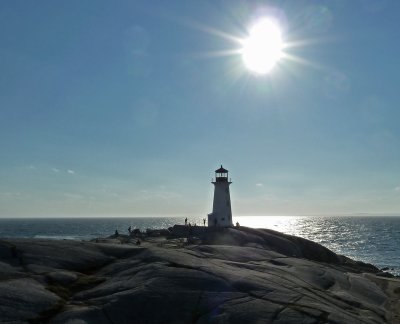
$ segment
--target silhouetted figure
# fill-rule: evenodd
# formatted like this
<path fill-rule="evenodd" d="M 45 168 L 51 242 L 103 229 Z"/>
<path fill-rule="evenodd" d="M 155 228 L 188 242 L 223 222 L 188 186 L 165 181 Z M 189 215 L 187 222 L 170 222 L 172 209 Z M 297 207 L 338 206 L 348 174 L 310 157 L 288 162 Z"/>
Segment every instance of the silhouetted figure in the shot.
<path fill-rule="evenodd" d="M 240 227 L 240 226 L 239 222 L 236 222 L 236 227 Z"/>
<path fill-rule="evenodd" d="M 129 234 L 130 234 L 132 230 L 130 225 L 128 229 Z"/>
<path fill-rule="evenodd" d="M 185 227 L 187 224 L 187 216 L 185 219 Z"/>
<path fill-rule="evenodd" d="M 139 246 L 141 245 L 141 241 L 139 239 L 136 241 L 136 245 Z"/>
<path fill-rule="evenodd" d="M 206 224 L 206 219 L 204 217 L 203 222 L 204 227 Z"/>

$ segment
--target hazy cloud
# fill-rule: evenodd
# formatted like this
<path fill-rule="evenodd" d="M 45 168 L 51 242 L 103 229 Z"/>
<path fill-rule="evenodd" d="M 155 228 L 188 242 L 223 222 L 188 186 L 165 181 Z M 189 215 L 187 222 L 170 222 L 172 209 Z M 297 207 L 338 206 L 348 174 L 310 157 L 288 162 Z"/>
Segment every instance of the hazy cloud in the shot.
<path fill-rule="evenodd" d="M 75 174 L 75 171 L 70 169 L 68 169 L 67 172 L 69 174 Z"/>
<path fill-rule="evenodd" d="M 51 170 L 55 173 L 59 173 L 60 171 L 60 170 L 56 168 L 52 168 Z"/>
<path fill-rule="evenodd" d="M 265 185 L 262 183 L 256 183 L 256 186 L 258 187 L 262 187 Z"/>
<path fill-rule="evenodd" d="M 400 186 L 398 186 L 393 189 L 396 191 L 400 191 Z"/>

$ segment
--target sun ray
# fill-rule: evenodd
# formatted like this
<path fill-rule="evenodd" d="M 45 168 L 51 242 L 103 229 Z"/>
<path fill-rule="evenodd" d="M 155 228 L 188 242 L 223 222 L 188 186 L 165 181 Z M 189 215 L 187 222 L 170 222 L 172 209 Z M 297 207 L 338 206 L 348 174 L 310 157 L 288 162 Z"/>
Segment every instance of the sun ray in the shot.
<path fill-rule="evenodd" d="M 236 56 L 241 54 L 241 49 L 237 48 L 235 49 L 230 49 L 213 51 L 209 51 L 201 53 L 198 52 L 192 55 L 195 57 L 198 58 L 215 58 L 219 57 Z"/>
<path fill-rule="evenodd" d="M 327 43 L 337 41 L 338 37 L 332 36 L 323 38 L 319 37 L 306 39 L 294 39 L 286 40 L 281 33 L 279 21 L 272 16 L 259 17 L 249 28 L 241 27 L 236 35 L 185 17 L 173 17 L 173 15 L 168 18 L 188 27 L 233 43 L 233 48 L 229 48 L 192 53 L 191 57 L 197 59 L 210 59 L 222 57 L 241 57 L 245 68 L 253 74 L 258 76 L 262 76 L 268 74 L 273 70 L 281 70 L 291 62 L 318 70 L 327 71 L 333 71 L 328 67 L 320 64 L 303 58 L 297 54 L 293 54 L 292 49 L 299 49 L 316 44 Z M 238 65 L 236 60 L 229 69 L 232 83 L 236 83 L 246 77 L 251 79 L 250 75 L 246 73 L 244 68 Z M 247 29 L 247 35 L 243 32 Z"/>
<path fill-rule="evenodd" d="M 238 37 L 222 31 L 215 28 L 210 27 L 196 22 L 192 22 L 192 26 L 204 32 L 206 32 L 215 36 L 218 36 L 224 39 L 240 44 L 241 40 L 242 39 Z"/>
<path fill-rule="evenodd" d="M 332 69 L 328 67 L 309 60 L 307 60 L 301 57 L 292 54 L 286 53 L 288 52 L 283 52 L 282 54 L 285 59 L 286 60 L 291 61 L 302 64 L 302 65 L 314 68 L 314 69 L 322 71 L 331 71 Z"/>
<path fill-rule="evenodd" d="M 329 43 L 336 42 L 344 38 L 334 37 L 336 36 L 332 36 L 330 37 L 326 37 L 322 38 L 322 37 L 297 40 L 285 42 L 284 46 L 285 50 L 287 48 L 293 48 L 304 47 L 317 44 Z"/>
<path fill-rule="evenodd" d="M 181 22 L 180 23 L 189 27 L 203 32 L 215 36 L 217 36 L 223 39 L 231 41 L 235 43 L 240 44 L 241 40 L 241 38 L 232 34 L 226 32 L 218 29 L 201 23 L 197 21 L 186 19 L 181 17 L 181 18 L 177 19 Z"/>

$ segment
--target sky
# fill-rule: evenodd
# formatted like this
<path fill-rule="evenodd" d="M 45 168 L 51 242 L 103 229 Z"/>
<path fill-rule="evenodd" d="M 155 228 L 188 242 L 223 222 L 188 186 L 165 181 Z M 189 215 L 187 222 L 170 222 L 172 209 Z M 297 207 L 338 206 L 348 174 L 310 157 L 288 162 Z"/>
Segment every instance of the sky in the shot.
<path fill-rule="evenodd" d="M 319 215 L 400 214 L 400 153 L 399 70 L 400 44 L 398 40 L 400 1 L 385 0 L 199 1 L 108 1 L 96 0 L 46 1 L 15 1 L 0 1 L 0 217 L 85 216 L 139 216 L 206 215 L 212 208 L 214 170 L 223 164 L 232 179 L 231 196 L 233 215 Z M 266 76 L 253 73 L 244 66 L 237 40 L 245 38 L 252 23 L 263 16 L 275 19 L 280 26 L 286 54 Z"/>

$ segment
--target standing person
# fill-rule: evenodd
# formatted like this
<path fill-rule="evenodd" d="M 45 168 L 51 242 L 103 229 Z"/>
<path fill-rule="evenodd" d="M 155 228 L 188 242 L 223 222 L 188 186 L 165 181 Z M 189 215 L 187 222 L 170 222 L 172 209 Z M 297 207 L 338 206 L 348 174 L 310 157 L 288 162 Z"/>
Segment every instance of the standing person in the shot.
<path fill-rule="evenodd" d="M 204 217 L 203 222 L 204 227 L 206 224 L 206 219 Z"/>
<path fill-rule="evenodd" d="M 185 227 L 187 224 L 187 216 L 185 219 Z"/>

